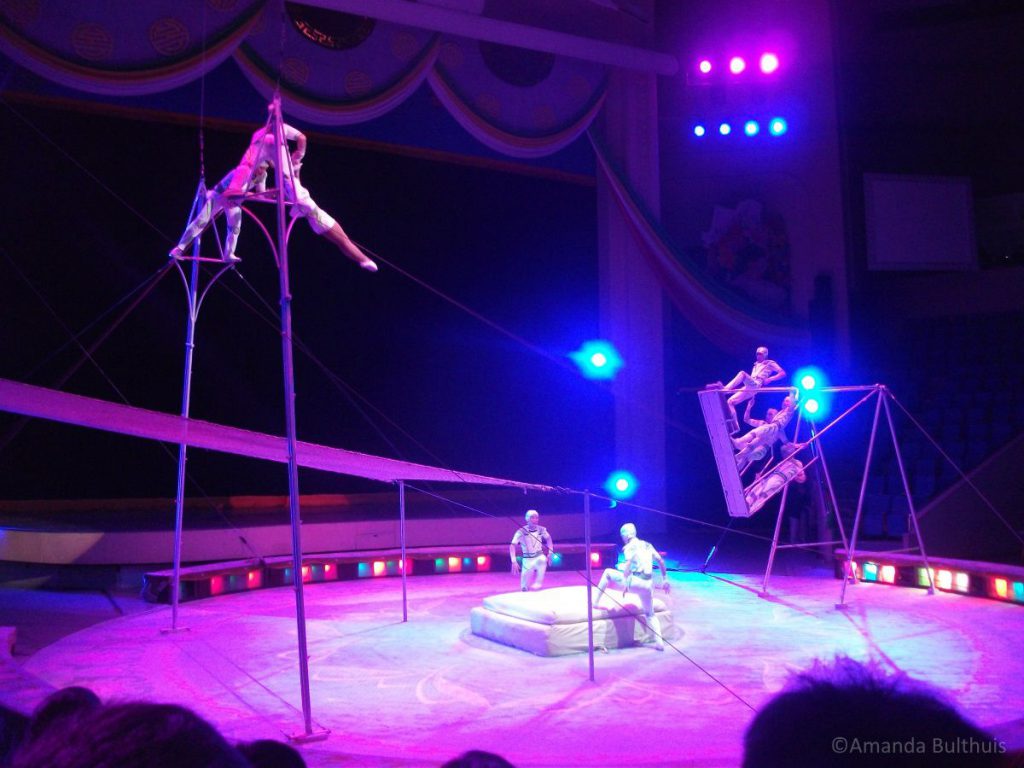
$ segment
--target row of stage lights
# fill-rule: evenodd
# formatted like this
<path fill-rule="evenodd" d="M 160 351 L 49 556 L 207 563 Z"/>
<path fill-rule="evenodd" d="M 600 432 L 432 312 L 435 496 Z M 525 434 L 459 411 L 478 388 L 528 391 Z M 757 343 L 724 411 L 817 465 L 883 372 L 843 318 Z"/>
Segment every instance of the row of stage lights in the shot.
<path fill-rule="evenodd" d="M 975 573 L 949 568 L 929 569 L 921 565 L 899 565 L 877 561 L 852 562 L 854 577 L 863 582 L 922 588 L 928 588 L 932 582 L 938 590 L 1024 604 L 1024 580 L 1016 579 L 1001 574 Z"/>
<path fill-rule="evenodd" d="M 769 51 L 764 51 L 757 59 L 757 70 L 763 75 L 774 75 L 780 68 L 780 59 L 776 53 Z M 751 70 L 745 57 L 741 55 L 733 55 L 725 61 L 724 68 L 733 76 L 739 76 Z M 723 68 L 721 63 L 717 63 L 709 57 L 697 60 L 696 69 L 699 75 L 706 77 L 712 76 L 718 70 Z"/>
<path fill-rule="evenodd" d="M 722 121 L 715 126 L 700 122 L 696 123 L 693 127 L 693 133 L 698 139 L 710 135 L 718 135 L 724 137 L 728 137 L 734 134 L 742 134 L 750 139 L 765 133 L 770 136 L 777 137 L 784 135 L 788 130 L 788 122 L 782 117 L 773 117 L 766 122 L 764 126 L 757 119 L 750 119 L 735 125 L 728 121 Z"/>
<path fill-rule="evenodd" d="M 453 555 L 429 558 L 412 558 L 369 559 L 357 561 L 343 560 L 312 560 L 301 566 L 301 579 L 303 583 L 317 583 L 383 577 L 401 576 L 404 570 L 406 575 L 427 575 L 457 573 L 490 572 L 494 561 L 491 554 Z M 229 572 L 206 572 L 182 578 L 180 600 L 190 600 L 270 587 L 291 586 L 294 582 L 294 566 L 282 564 L 276 567 L 271 565 L 233 569 Z M 583 552 L 569 552 L 568 561 L 562 553 L 555 553 L 551 567 L 584 567 L 585 557 Z M 601 551 L 592 551 L 590 557 L 592 567 L 600 567 L 602 560 Z M 503 557 L 499 557 L 499 567 L 506 570 L 508 561 Z"/>

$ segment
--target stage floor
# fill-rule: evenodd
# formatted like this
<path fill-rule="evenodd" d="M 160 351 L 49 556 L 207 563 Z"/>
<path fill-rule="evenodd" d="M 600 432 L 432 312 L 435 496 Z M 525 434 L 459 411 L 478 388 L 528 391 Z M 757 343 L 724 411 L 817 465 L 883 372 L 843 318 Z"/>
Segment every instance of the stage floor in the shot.
<path fill-rule="evenodd" d="M 771 599 L 757 597 L 761 577 L 672 574 L 672 608 L 681 633 L 662 654 L 645 647 L 596 654 L 596 682 L 589 682 L 587 654 L 544 659 L 469 634 L 469 611 L 487 595 L 516 588 L 513 576 L 494 573 L 409 578 L 409 622 L 401 623 L 401 582 L 391 578 L 306 585 L 313 721 L 331 733 L 326 740 L 301 747 L 309 766 L 435 766 L 470 748 L 499 752 L 521 768 L 548 766 L 738 766 L 743 732 L 754 713 L 782 684 L 789 671 L 806 668 L 813 659 L 840 654 L 872 659 L 944 689 L 968 716 L 1016 748 L 1024 747 L 1024 654 L 1019 653 L 1024 611 L 1020 606 L 921 590 L 864 584 L 849 586 L 846 612 L 834 609 L 841 583 L 824 575 L 773 578 Z M 194 708 L 232 739 L 283 738 L 302 731 L 293 591 L 280 587 L 183 604 L 178 619 L 189 631 L 169 634 L 170 607 L 162 606 L 83 629 L 37 652 L 22 665 L 25 671 L 54 687 L 84 684 L 106 699 L 139 698 L 175 702 Z M 578 574 L 549 573 L 547 586 L 581 584 Z"/>

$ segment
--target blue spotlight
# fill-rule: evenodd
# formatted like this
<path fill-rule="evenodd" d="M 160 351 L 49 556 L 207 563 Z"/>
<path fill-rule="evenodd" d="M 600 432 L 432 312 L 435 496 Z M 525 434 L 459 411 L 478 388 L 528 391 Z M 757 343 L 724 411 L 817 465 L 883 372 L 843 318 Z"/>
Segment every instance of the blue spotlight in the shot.
<path fill-rule="evenodd" d="M 822 370 L 814 366 L 807 366 L 798 370 L 794 376 L 799 392 L 800 406 L 806 415 L 813 420 L 818 420 L 827 416 L 831 405 L 831 393 L 822 391 L 829 386 L 827 378 Z"/>
<path fill-rule="evenodd" d="M 786 120 L 780 117 L 774 117 L 769 123 L 769 131 L 772 136 L 780 136 L 788 131 L 788 125 Z"/>
<path fill-rule="evenodd" d="M 694 135 L 698 137 L 703 137 L 706 133 L 706 128 L 703 124 L 698 124 L 694 126 L 693 131 Z"/>
<path fill-rule="evenodd" d="M 624 363 L 621 357 L 615 348 L 610 342 L 602 340 L 591 340 L 583 343 L 579 349 L 568 354 L 577 366 L 584 377 L 590 379 L 613 379 Z"/>
<path fill-rule="evenodd" d="M 732 129 L 730 123 L 724 122 L 719 125 L 719 133 L 724 136 L 730 135 Z"/>
<path fill-rule="evenodd" d="M 633 497 L 637 490 L 637 480 L 633 474 L 624 470 L 617 470 L 609 475 L 604 485 L 604 488 L 610 496 L 617 500 L 625 500 Z"/>
<path fill-rule="evenodd" d="M 753 136 L 757 135 L 760 131 L 760 126 L 758 122 L 754 120 L 748 120 L 744 126 L 744 131 L 747 136 Z"/>

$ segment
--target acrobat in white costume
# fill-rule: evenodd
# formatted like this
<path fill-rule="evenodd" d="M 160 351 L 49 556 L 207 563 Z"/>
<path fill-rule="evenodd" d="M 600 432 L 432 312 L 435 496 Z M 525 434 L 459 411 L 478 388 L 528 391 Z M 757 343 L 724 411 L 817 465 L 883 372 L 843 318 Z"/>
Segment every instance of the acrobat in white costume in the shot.
<path fill-rule="evenodd" d="M 208 192 L 199 212 L 189 224 L 178 243 L 169 253 L 172 258 L 184 258 L 186 248 L 203 232 L 218 213 L 224 212 L 227 226 L 222 253 L 223 260 L 230 262 L 240 261 L 235 252 L 240 231 L 242 215 L 241 206 L 247 194 L 265 192 L 268 170 L 271 165 L 277 169 L 279 182 L 284 184 L 286 199 L 292 203 L 291 216 L 304 216 L 314 231 L 332 242 L 349 258 L 368 271 L 377 272 L 377 265 L 352 242 L 336 220 L 317 206 L 298 178 L 307 143 L 306 135 L 286 123 L 282 123 L 285 142 L 295 142 L 296 149 L 289 155 L 285 152 L 275 161 L 275 139 L 272 121 L 255 132 L 240 163 Z"/>
<path fill-rule="evenodd" d="M 768 348 L 763 346 L 756 349 L 755 356 L 755 361 L 749 374 L 744 371 L 738 372 L 735 377 L 721 388 L 726 391 L 738 390 L 726 400 L 731 415 L 730 432 L 734 433 L 739 431 L 739 426 L 736 406 L 745 401 L 753 400 L 760 388 L 785 376 L 787 372 L 776 362 L 768 358 Z M 717 384 L 711 387 L 721 386 Z"/>
<path fill-rule="evenodd" d="M 533 591 L 541 589 L 546 569 L 554 557 L 553 541 L 547 529 L 539 525 L 539 512 L 531 509 L 525 513 L 526 525 L 519 527 L 513 537 L 509 547 L 512 574 L 520 573 L 521 591 Z M 521 570 L 516 555 L 516 545 L 522 548 L 522 565 Z"/>
<path fill-rule="evenodd" d="M 776 441 L 785 438 L 784 430 L 792 418 L 796 408 L 796 395 L 785 397 L 781 409 L 768 409 L 766 421 L 746 419 L 754 428 L 740 437 L 732 440 L 737 452 L 736 456 L 737 468 L 741 475 L 751 463 L 765 457 Z"/>
<path fill-rule="evenodd" d="M 793 444 L 789 449 L 789 456 L 781 461 L 769 472 L 755 482 L 745 493 L 745 499 L 751 514 L 756 512 L 772 497 L 791 481 L 801 483 L 805 482 L 804 463 L 792 455 L 799 447 Z"/>
<path fill-rule="evenodd" d="M 644 621 L 653 635 L 654 647 L 660 651 L 664 651 L 664 641 L 662 636 L 660 622 L 655 613 L 653 598 L 653 592 L 656 587 L 653 572 L 653 565 L 657 562 L 662 579 L 658 587 L 668 591 L 667 569 L 660 553 L 648 542 L 638 538 L 635 525 L 627 522 L 619 530 L 624 543 L 623 554 L 624 559 L 617 568 L 605 568 L 599 583 L 593 605 L 595 609 L 601 609 L 600 602 L 609 584 L 614 584 L 622 589 L 624 595 L 629 591 L 639 596 L 644 613 Z"/>

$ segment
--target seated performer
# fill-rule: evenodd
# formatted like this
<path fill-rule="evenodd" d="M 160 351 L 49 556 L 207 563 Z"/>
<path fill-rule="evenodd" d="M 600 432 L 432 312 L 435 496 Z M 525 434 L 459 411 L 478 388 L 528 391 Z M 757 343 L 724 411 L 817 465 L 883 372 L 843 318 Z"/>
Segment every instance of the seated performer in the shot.
<path fill-rule="evenodd" d="M 537 510 L 530 509 L 525 514 L 526 525 L 519 527 L 513 537 L 509 547 L 512 574 L 520 574 L 521 591 L 535 591 L 541 589 L 547 566 L 552 562 L 554 554 L 552 539 L 546 528 L 539 525 L 539 514 Z M 516 545 L 521 546 L 523 563 L 521 570 L 516 555 Z"/>
<path fill-rule="evenodd" d="M 749 406 L 745 418 L 754 428 L 738 438 L 733 438 L 732 442 L 737 451 L 736 458 L 738 471 L 742 475 L 750 464 L 765 457 L 775 442 L 786 437 L 784 430 L 795 412 L 796 406 L 796 397 L 795 393 L 784 398 L 782 409 L 769 409 L 766 420 L 749 419 Z"/>
<path fill-rule="evenodd" d="M 788 442 L 781 450 L 786 457 L 776 465 L 766 474 L 756 480 L 744 494 L 746 502 L 751 514 L 756 512 L 773 496 L 791 481 L 801 483 L 805 482 L 804 464 L 794 454 L 802 447 Z"/>
<path fill-rule="evenodd" d="M 620 528 L 620 534 L 624 542 L 623 559 L 615 569 L 611 568 L 605 569 L 597 588 L 597 593 L 594 599 L 594 608 L 600 608 L 599 604 L 610 582 L 623 589 L 623 596 L 629 591 L 639 596 L 644 613 L 644 621 L 648 629 L 653 633 L 654 647 L 660 651 L 664 651 L 664 642 L 661 633 L 660 622 L 655 614 L 653 599 L 654 582 L 653 567 L 655 560 L 661 572 L 662 581 L 659 586 L 667 592 L 669 588 L 664 560 L 660 554 L 650 543 L 638 538 L 635 524 L 627 523 Z"/>
<path fill-rule="evenodd" d="M 248 194 L 265 192 L 269 166 L 276 166 L 279 182 L 284 184 L 286 201 L 292 204 L 291 216 L 305 216 L 313 231 L 324 236 L 361 267 L 372 272 L 377 272 L 377 265 L 352 242 L 338 223 L 328 214 L 318 207 L 299 180 L 299 173 L 307 142 L 305 134 L 286 123 L 281 123 L 285 142 L 295 142 L 296 148 L 289 156 L 284 154 L 275 161 L 275 138 L 272 120 L 253 134 L 250 144 L 237 167 L 232 170 L 212 189 L 207 191 L 205 199 L 198 213 L 187 227 L 179 242 L 170 252 L 171 258 L 183 258 L 187 247 L 203 232 L 218 213 L 224 211 L 227 227 L 222 253 L 223 261 L 236 262 L 240 260 L 235 254 L 242 218 L 241 205 Z"/>
<path fill-rule="evenodd" d="M 752 401 L 760 388 L 785 376 L 786 373 L 779 364 L 772 360 L 768 359 L 768 348 L 764 346 L 757 348 L 755 362 L 749 374 L 742 370 L 727 384 L 722 386 L 720 382 L 711 385 L 707 388 L 720 388 L 727 391 L 740 389 L 728 398 L 727 403 L 731 415 L 729 423 L 730 435 L 739 431 L 739 425 L 736 406 L 744 401 Z"/>

